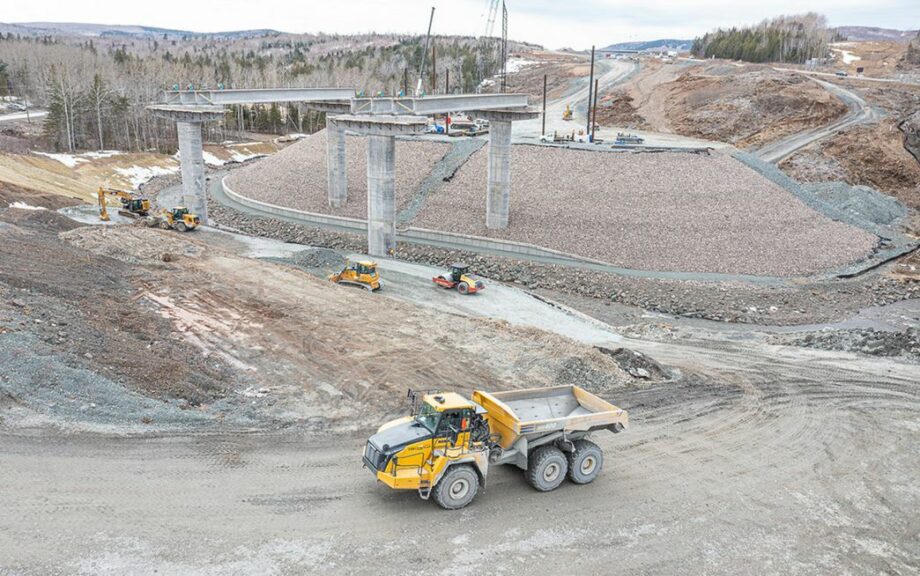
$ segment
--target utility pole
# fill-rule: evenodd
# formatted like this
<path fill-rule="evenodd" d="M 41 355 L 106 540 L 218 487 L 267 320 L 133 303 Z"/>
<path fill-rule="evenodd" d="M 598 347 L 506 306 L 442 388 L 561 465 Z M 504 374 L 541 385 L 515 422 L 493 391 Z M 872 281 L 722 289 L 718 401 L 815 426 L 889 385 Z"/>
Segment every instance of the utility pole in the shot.
<path fill-rule="evenodd" d="M 590 74 L 589 78 L 587 106 L 586 117 L 587 115 L 587 123 L 585 135 L 587 137 L 591 131 L 591 118 L 592 90 L 594 82 L 594 70 L 595 46 L 592 46 L 591 53 Z"/>
<path fill-rule="evenodd" d="M 418 78 L 415 94 L 416 97 L 421 96 L 425 67 L 433 22 L 433 19 L 435 11 L 435 7 L 432 6 L 427 36 L 422 56 L 422 60 L 419 65 Z"/>
<path fill-rule="evenodd" d="M 544 73 L 543 82 L 542 119 L 541 138 L 546 132 L 546 118 L 547 96 L 547 75 Z"/>
<path fill-rule="evenodd" d="M 508 19 L 508 12 L 504 0 L 502 2 L 502 29 L 501 52 L 502 63 L 501 84 L 501 93 L 504 93 L 506 88 L 507 68 L 507 41 L 508 35 L 507 31 Z"/>
<path fill-rule="evenodd" d="M 403 84 L 403 94 L 404 98 L 409 96 L 408 87 L 408 67 L 404 67 Z"/>
<path fill-rule="evenodd" d="M 436 44 L 432 43 L 432 62 L 430 84 L 432 93 L 436 93 L 437 87 L 437 71 L 436 48 Z"/>
<path fill-rule="evenodd" d="M 599 83 L 599 79 L 595 79 L 594 90 L 594 99 L 593 110 L 590 115 L 591 121 L 590 142 L 593 144 L 594 140 L 596 121 L 596 115 L 598 100 Z"/>
<path fill-rule="evenodd" d="M 449 68 L 445 68 L 445 95 L 451 94 L 450 93 L 450 72 Z"/>

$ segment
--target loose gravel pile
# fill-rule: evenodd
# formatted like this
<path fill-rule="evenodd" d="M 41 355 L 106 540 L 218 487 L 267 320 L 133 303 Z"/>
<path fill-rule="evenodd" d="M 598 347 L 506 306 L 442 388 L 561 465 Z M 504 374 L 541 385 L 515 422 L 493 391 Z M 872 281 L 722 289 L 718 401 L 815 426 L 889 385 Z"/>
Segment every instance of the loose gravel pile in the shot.
<path fill-rule="evenodd" d="M 808 208 L 794 196 L 729 156 L 682 153 L 616 154 L 522 145 L 514 147 L 512 161 L 512 193 L 509 229 L 494 232 L 485 227 L 485 204 L 487 173 L 487 148 L 475 153 L 447 185 L 430 196 L 413 225 L 423 227 L 531 243 L 635 269 L 787 276 L 805 275 L 830 270 L 866 257 L 876 246 L 878 238 L 862 230 L 829 219 Z"/>
<path fill-rule="evenodd" d="M 773 343 L 828 350 L 839 350 L 886 357 L 897 356 L 906 356 L 920 361 L 920 330 L 911 328 L 901 332 L 894 332 L 869 329 L 832 330 L 817 333 L 797 334 L 776 336 L 771 339 Z"/>
<path fill-rule="evenodd" d="M 322 130 L 273 155 L 231 174 L 227 181 L 232 190 L 250 198 L 305 211 L 359 218 L 367 218 L 367 174 L 366 137 L 348 136 L 346 142 L 348 201 L 345 207 L 333 208 L 328 205 L 327 192 L 326 131 Z M 432 142 L 396 140 L 396 193 L 397 209 L 406 204 L 417 191 L 434 166 L 451 149 L 449 144 Z"/>
<path fill-rule="evenodd" d="M 884 225 L 892 224 L 907 215 L 907 208 L 894 198 L 879 192 L 870 187 L 858 185 L 854 186 L 844 182 L 817 182 L 802 185 L 820 199 L 845 212 L 856 218 L 862 219 L 875 224 Z"/>

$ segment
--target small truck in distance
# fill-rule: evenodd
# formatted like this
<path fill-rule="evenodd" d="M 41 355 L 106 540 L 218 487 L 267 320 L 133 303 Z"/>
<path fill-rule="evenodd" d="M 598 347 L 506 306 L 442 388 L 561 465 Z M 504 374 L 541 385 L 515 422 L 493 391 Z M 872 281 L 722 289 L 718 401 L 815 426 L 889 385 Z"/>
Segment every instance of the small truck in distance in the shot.
<path fill-rule="evenodd" d="M 474 391 L 471 401 L 454 392 L 409 392 L 412 406 L 411 414 L 384 424 L 367 442 L 363 457 L 364 464 L 379 481 L 396 490 L 416 490 L 423 500 L 432 497 L 444 509 L 460 509 L 471 503 L 481 486 L 485 486 L 490 465 L 512 464 L 523 470 L 526 480 L 538 491 L 554 491 L 567 477 L 575 484 L 585 484 L 594 480 L 603 467 L 603 453 L 600 447 L 588 439 L 590 433 L 601 430 L 620 432 L 628 426 L 628 415 L 625 411 L 576 386 L 560 386 L 491 393 Z"/>

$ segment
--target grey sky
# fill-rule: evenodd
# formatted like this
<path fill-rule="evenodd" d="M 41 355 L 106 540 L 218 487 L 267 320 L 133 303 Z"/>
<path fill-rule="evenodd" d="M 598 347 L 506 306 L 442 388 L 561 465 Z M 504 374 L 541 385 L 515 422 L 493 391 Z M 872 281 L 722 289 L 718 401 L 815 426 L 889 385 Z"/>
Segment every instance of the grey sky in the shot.
<path fill-rule="evenodd" d="M 250 0 L 227 0 L 219 2 L 197 2 L 186 0 L 158 0 L 142 3 L 123 0 L 96 0 L 89 2 L 66 0 L 30 0 L 4 3 L 0 18 L 7 22 L 44 21 L 94 22 L 110 24 L 135 24 L 202 31 L 272 28 L 290 32 L 425 32 L 430 6 L 437 6 L 434 29 L 437 33 L 479 35 L 485 30 L 487 0 L 276 0 L 269 2 Z M 507 0 L 509 12 L 509 34 L 512 38 L 543 44 L 551 48 L 566 47 L 582 48 L 622 41 L 669 37 L 690 38 L 715 27 L 757 22 L 769 16 L 814 11 L 825 14 L 832 25 L 863 25 L 904 29 L 920 27 L 920 0 L 773 0 L 769 2 L 747 2 L 743 0 Z"/>

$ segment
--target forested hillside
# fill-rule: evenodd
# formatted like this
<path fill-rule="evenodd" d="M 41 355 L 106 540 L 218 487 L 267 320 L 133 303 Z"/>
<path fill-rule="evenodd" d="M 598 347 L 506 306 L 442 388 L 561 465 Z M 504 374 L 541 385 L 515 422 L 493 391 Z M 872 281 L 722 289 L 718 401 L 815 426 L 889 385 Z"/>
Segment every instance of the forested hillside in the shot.
<path fill-rule="evenodd" d="M 255 87 L 346 86 L 370 94 L 399 92 L 406 76 L 414 89 L 425 38 L 412 36 L 374 35 L 351 36 L 270 34 L 243 38 L 157 36 L 144 38 L 39 36 L 0 34 L 0 95 L 10 94 L 49 109 L 44 129 L 49 142 L 61 150 L 117 148 L 124 150 L 146 150 L 171 151 L 175 144 L 174 125 L 154 118 L 144 110 L 164 89 L 174 87 Z M 501 70 L 495 41 L 464 37 L 437 37 L 433 39 L 434 68 L 430 53 L 424 87 L 428 93 L 444 91 L 448 71 L 452 90 L 474 91 L 482 80 Z M 235 131 L 254 130 L 268 132 L 310 131 L 320 125 L 321 117 L 294 106 L 257 106 L 228 109 L 227 121 L 208 127 L 210 138 L 222 138 Z"/>
<path fill-rule="evenodd" d="M 714 57 L 760 63 L 769 62 L 803 63 L 812 58 L 822 58 L 827 56 L 829 43 L 836 40 L 834 31 L 828 28 L 826 18 L 813 12 L 804 15 L 782 16 L 766 20 L 755 26 L 716 30 L 694 40 L 692 52 L 696 57 L 705 58 Z"/>

